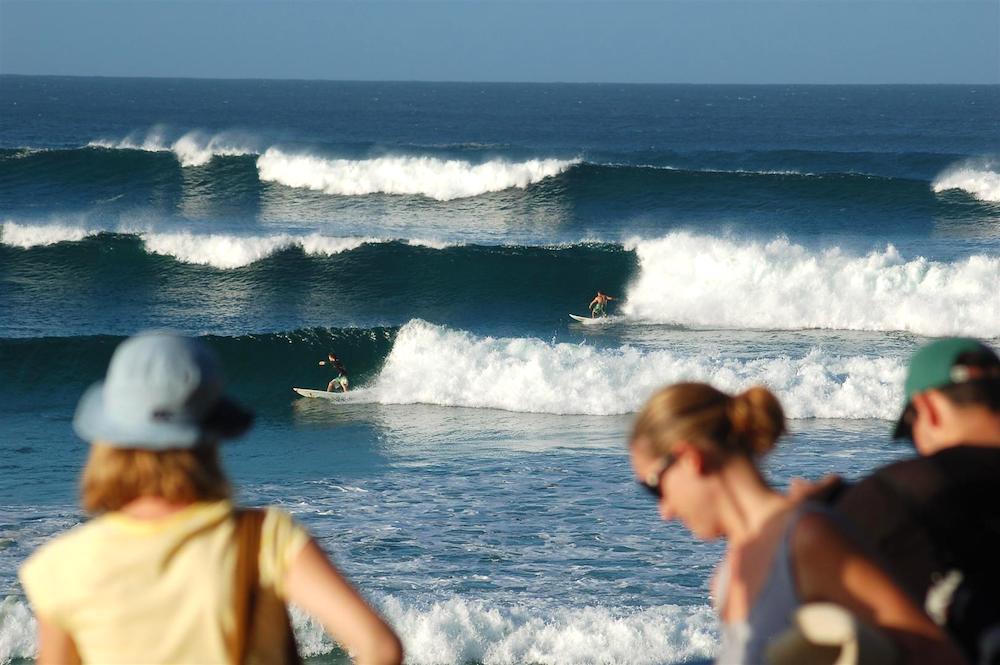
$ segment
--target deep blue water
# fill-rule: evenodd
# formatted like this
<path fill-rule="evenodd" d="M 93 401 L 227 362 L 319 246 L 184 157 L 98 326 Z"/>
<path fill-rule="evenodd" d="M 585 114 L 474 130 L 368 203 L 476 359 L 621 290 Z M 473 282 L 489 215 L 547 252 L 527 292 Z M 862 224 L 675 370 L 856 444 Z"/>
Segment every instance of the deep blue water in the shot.
<path fill-rule="evenodd" d="M 221 353 L 234 393 L 258 411 L 258 426 L 226 451 L 226 461 L 244 499 L 282 504 L 305 522 L 348 574 L 399 629 L 413 662 L 661 663 L 712 655 L 716 636 L 705 584 L 721 548 L 696 542 L 677 524 L 663 524 L 631 480 L 623 447 L 631 416 L 654 387 L 681 379 L 708 380 L 732 391 L 763 382 L 780 395 L 795 432 L 767 464 L 774 482 L 835 471 L 853 476 L 908 452 L 886 441 L 888 422 L 898 410 L 904 358 L 927 335 L 969 334 L 1000 342 L 1000 86 L 657 86 L 369 83 L 4 77 L 0 78 L 0 592 L 0 662 L 32 653 L 31 623 L 14 571 L 34 546 L 83 518 L 74 504 L 75 481 L 87 448 L 69 429 L 76 398 L 101 375 L 114 346 L 126 335 L 153 326 L 201 335 Z M 315 363 L 332 349 L 343 357 L 357 391 L 333 404 L 297 399 L 291 386 L 323 387 L 330 377 Z M 619 297 L 606 324 L 581 327 L 566 314 L 583 313 L 597 288 Z M 309 655 L 328 659 L 334 653 L 315 626 L 299 622 Z"/>

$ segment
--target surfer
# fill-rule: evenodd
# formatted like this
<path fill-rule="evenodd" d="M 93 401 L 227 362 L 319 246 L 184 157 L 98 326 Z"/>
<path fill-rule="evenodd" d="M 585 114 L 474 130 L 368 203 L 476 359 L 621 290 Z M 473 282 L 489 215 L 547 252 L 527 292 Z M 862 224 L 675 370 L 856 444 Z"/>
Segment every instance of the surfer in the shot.
<path fill-rule="evenodd" d="M 599 291 L 591 302 L 589 306 L 591 313 L 591 318 L 595 318 L 607 316 L 607 302 L 616 299 Z"/>
<path fill-rule="evenodd" d="M 327 392 L 334 392 L 338 385 L 343 393 L 348 391 L 348 379 L 346 370 L 338 357 L 334 353 L 329 353 L 327 361 L 319 361 L 319 366 L 331 365 L 337 372 L 337 376 L 329 382 Z"/>

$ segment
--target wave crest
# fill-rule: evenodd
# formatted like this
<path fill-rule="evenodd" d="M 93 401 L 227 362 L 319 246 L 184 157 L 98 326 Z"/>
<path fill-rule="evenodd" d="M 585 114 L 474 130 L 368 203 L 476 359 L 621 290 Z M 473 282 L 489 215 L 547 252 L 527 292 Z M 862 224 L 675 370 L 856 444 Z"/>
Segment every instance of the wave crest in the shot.
<path fill-rule="evenodd" d="M 991 159 L 968 160 L 949 168 L 935 178 L 932 184 L 933 191 L 937 193 L 955 189 L 961 190 L 980 200 L 993 203 L 1000 202 L 1000 163 Z"/>
<path fill-rule="evenodd" d="M 610 415 L 636 412 L 652 391 L 666 384 L 686 380 L 710 382 L 725 391 L 736 392 L 758 384 L 769 386 L 781 399 L 790 418 L 892 419 L 898 415 L 904 370 L 902 359 L 841 357 L 814 348 L 802 358 L 783 356 L 748 359 L 722 358 L 712 355 L 685 356 L 665 350 L 645 351 L 628 346 L 606 349 L 567 343 L 551 343 L 532 338 L 485 338 L 416 320 L 403 325 L 375 383 L 371 398 L 383 404 L 418 403 L 566 415 Z"/>
<path fill-rule="evenodd" d="M 494 159 L 481 164 L 475 164 L 462 160 L 431 157 L 391 156 L 357 160 L 328 158 L 307 154 L 290 154 L 272 146 L 257 159 L 257 166 L 260 179 L 295 188 L 302 188 L 334 195 L 354 196 L 381 193 L 407 195 L 421 195 L 441 201 L 470 197 L 512 188 L 524 188 L 545 178 L 561 174 L 580 160 L 534 159 L 521 162 Z"/>
<path fill-rule="evenodd" d="M 640 266 L 639 275 L 628 288 L 622 312 L 633 319 L 657 323 L 740 328 L 805 329 L 814 328 L 879 331 L 900 330 L 925 335 L 963 334 L 991 338 L 1000 336 L 1000 300 L 996 296 L 996 286 L 1000 281 L 1000 257 L 976 255 L 954 263 L 933 262 L 921 257 L 905 260 L 893 246 L 861 256 L 852 256 L 837 248 L 815 252 L 781 238 L 767 243 L 745 243 L 678 232 L 656 240 L 631 240 L 625 247 L 636 252 Z"/>
<path fill-rule="evenodd" d="M 327 237 L 316 234 L 296 236 L 286 234 L 262 237 L 215 234 L 195 234 L 187 232 L 171 233 L 143 233 L 141 237 L 147 250 L 157 254 L 171 256 L 182 262 L 226 269 L 239 268 L 261 260 L 277 252 L 299 246 L 307 255 L 328 256 L 355 249 L 366 243 L 380 241 L 370 238 L 343 238 Z"/>
<path fill-rule="evenodd" d="M 139 150 L 150 152 L 172 152 L 184 168 L 205 165 L 217 156 L 239 156 L 259 153 L 259 148 L 246 138 L 227 132 L 211 134 L 196 130 L 188 132 L 175 140 L 169 139 L 165 128 L 155 127 L 144 134 L 134 133 L 122 139 L 98 139 L 90 142 L 87 146 L 111 149 Z"/>
<path fill-rule="evenodd" d="M 51 245 L 62 242 L 77 242 L 101 232 L 79 226 L 71 226 L 63 224 L 24 224 L 6 220 L 0 227 L 0 244 L 27 249 L 35 247 Z"/>

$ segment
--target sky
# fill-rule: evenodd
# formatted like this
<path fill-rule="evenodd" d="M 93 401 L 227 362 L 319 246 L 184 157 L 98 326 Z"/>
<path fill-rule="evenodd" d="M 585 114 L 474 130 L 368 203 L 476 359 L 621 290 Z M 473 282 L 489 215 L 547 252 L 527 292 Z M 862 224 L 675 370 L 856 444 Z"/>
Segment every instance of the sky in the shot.
<path fill-rule="evenodd" d="M 672 83 L 1000 83 L 1000 0 L 979 1 L 861 0 L 651 0 L 642 2 L 592 0 L 308 1 L 244 0 L 0 0 L 0 74 L 369 80 Z"/>

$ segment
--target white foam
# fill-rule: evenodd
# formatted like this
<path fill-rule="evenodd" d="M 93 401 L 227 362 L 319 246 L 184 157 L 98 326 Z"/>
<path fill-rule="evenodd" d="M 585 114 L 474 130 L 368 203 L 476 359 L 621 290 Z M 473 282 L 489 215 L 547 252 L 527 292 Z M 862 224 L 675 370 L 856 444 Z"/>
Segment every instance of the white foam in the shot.
<path fill-rule="evenodd" d="M 119 140 L 101 139 L 91 141 L 87 146 L 114 149 L 125 149 L 155 152 L 173 152 L 183 167 L 200 166 L 206 164 L 216 156 L 235 156 L 257 154 L 260 150 L 244 137 L 240 137 L 230 133 L 209 134 L 201 131 L 192 131 L 185 134 L 178 139 L 171 141 L 167 136 L 166 130 L 161 127 L 155 127 L 144 134 L 133 134 Z"/>
<path fill-rule="evenodd" d="M 652 665 L 660 662 L 712 657 L 717 647 L 717 622 L 711 610 L 706 606 L 686 607 L 670 605 L 640 609 L 619 609 L 596 606 L 554 607 L 542 604 L 505 607 L 492 602 L 459 598 L 424 604 L 407 603 L 390 596 L 375 600 L 375 604 L 403 641 L 408 663 L 441 665 L 479 662 L 489 665 L 524 663 Z M 9 595 L 0 605 L 0 664 L 16 659 L 36 657 L 35 621 L 26 603 Z M 297 608 L 291 610 L 300 654 L 307 658 L 329 653 L 336 648 L 321 626 Z"/>
<path fill-rule="evenodd" d="M 400 637 L 410 663 L 512 665 L 517 663 L 642 665 L 712 657 L 718 640 L 716 619 L 708 606 L 684 607 L 670 605 L 641 609 L 619 609 L 596 606 L 554 607 L 543 604 L 506 606 L 493 602 L 460 598 L 422 604 L 406 603 L 394 597 L 385 597 L 374 602 Z M 332 652 L 333 644 L 318 625 L 300 612 L 292 610 L 300 652 L 307 657 Z"/>
<path fill-rule="evenodd" d="M 463 246 L 464 243 L 444 241 L 442 240 L 416 238 L 405 241 L 407 245 L 439 250 L 455 247 Z"/>
<path fill-rule="evenodd" d="M 366 243 L 381 241 L 371 238 L 349 237 L 345 238 L 329 237 L 313 234 L 302 236 L 283 234 L 271 236 L 244 236 L 221 234 L 197 234 L 186 232 L 145 232 L 140 234 L 147 250 L 153 253 L 171 256 L 182 262 L 201 265 L 207 265 L 222 269 L 231 269 L 245 266 L 292 247 L 299 247 L 308 255 L 330 256 L 355 249 Z"/>
<path fill-rule="evenodd" d="M 380 193 L 424 196 L 443 201 L 467 197 L 514 188 L 524 188 L 547 177 L 558 175 L 576 164 L 580 160 L 534 159 L 517 163 L 497 158 L 478 165 L 462 160 L 431 157 L 393 156 L 357 160 L 328 158 L 304 153 L 292 154 L 271 146 L 258 158 L 257 165 L 260 179 L 295 188 L 301 188 L 337 195 L 353 196 Z"/>
<path fill-rule="evenodd" d="M 625 245 L 637 253 L 640 266 L 638 276 L 628 289 L 621 312 L 634 320 L 660 323 L 737 328 L 808 329 L 814 328 L 881 331 L 900 330 L 926 335 L 962 334 L 990 338 L 1000 336 L 1000 298 L 996 297 L 1000 276 L 1000 256 L 976 255 L 951 263 L 929 261 L 923 257 L 905 258 L 892 246 L 857 257 L 835 248 L 817 252 L 779 238 L 770 242 L 741 242 L 677 232 L 656 240 L 632 240 Z"/>
<path fill-rule="evenodd" d="M 49 245 L 61 242 L 77 242 L 91 236 L 96 235 L 99 231 L 80 226 L 57 223 L 45 224 L 27 224 L 10 221 L 6 221 L 0 227 L 0 244 L 28 249 L 32 247 Z"/>
<path fill-rule="evenodd" d="M 606 415 L 630 413 L 638 410 L 654 389 L 669 383 L 685 380 L 706 381 L 732 393 L 757 384 L 767 385 L 779 396 L 790 418 L 890 419 L 898 415 L 904 371 L 902 359 L 841 357 L 813 348 L 803 358 L 783 355 L 746 359 L 723 358 L 713 355 L 686 356 L 666 350 L 641 350 L 628 346 L 604 349 L 584 344 L 553 343 L 531 338 L 485 338 L 416 320 L 403 325 L 372 390 L 371 400 L 389 404 L 419 403 L 540 413 Z"/>
<path fill-rule="evenodd" d="M 6 596 L 0 604 L 0 663 L 10 663 L 14 658 L 21 659 L 34 658 L 36 654 L 36 622 L 27 603 L 12 596 Z"/>
<path fill-rule="evenodd" d="M 954 189 L 962 190 L 983 201 L 990 202 L 1000 202 L 1000 163 L 986 159 L 967 161 L 950 167 L 935 178 L 932 184 L 933 191 L 939 193 Z"/>

